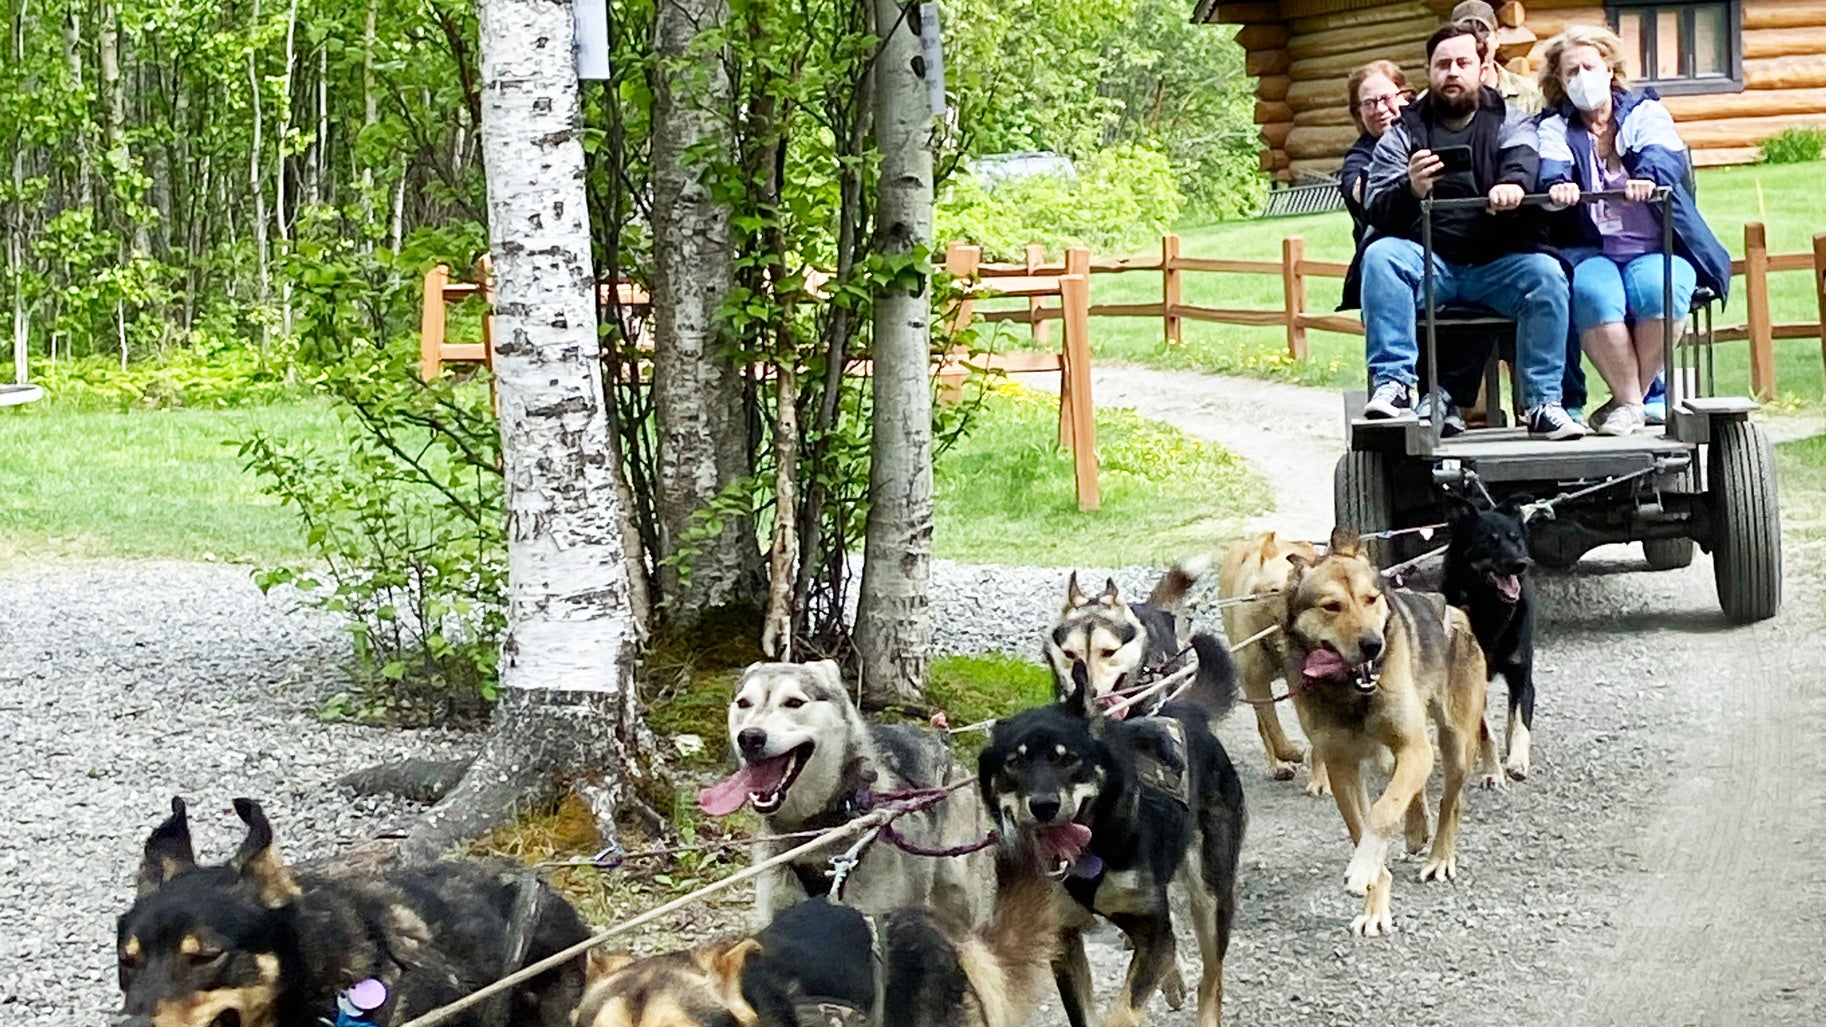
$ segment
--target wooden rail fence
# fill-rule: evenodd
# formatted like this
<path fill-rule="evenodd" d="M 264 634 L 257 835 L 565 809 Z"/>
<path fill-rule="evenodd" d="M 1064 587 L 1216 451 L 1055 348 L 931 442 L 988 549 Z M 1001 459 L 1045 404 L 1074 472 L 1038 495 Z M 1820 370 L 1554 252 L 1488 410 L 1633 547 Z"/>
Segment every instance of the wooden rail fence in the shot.
<path fill-rule="evenodd" d="M 986 263 L 975 247 L 954 243 L 947 252 L 947 266 L 954 274 L 973 275 L 991 283 L 1000 278 L 1080 272 L 1088 276 L 1140 272 L 1160 273 L 1162 280 L 1160 303 L 1089 304 L 1089 316 L 1158 318 L 1162 321 L 1164 341 L 1170 346 L 1183 345 L 1183 323 L 1188 320 L 1247 326 L 1284 328 L 1288 354 L 1297 359 L 1307 357 L 1309 330 L 1361 335 L 1364 329 L 1357 315 L 1308 311 L 1307 281 L 1313 278 L 1344 278 L 1349 267 L 1346 263 L 1308 259 L 1303 236 L 1285 237 L 1279 261 L 1189 257 L 1182 254 L 1176 234 L 1162 237 L 1160 257 L 1094 258 L 1082 250 L 1076 262 L 1069 252 L 1065 263 L 1045 264 L 1037 247 L 1030 247 L 1022 263 Z M 1778 339 L 1819 338 L 1823 366 L 1826 370 L 1826 231 L 1815 235 L 1811 253 L 1770 254 L 1763 223 L 1744 225 L 1745 257 L 1732 262 L 1733 275 L 1744 279 L 1733 306 L 1745 312 L 1743 322 L 1716 327 L 1717 342 L 1749 341 L 1752 392 L 1763 402 L 1773 398 L 1777 387 L 1773 342 Z M 1282 279 L 1283 305 L 1278 309 L 1213 308 L 1184 303 L 1182 296 L 1183 275 L 1188 272 L 1269 275 Z M 1769 298 L 1769 274 L 1810 271 L 1820 319 L 1815 321 L 1774 323 Z M 1045 321 L 1063 316 L 1056 310 L 1033 303 L 1027 311 L 993 311 L 995 319 L 1034 324 L 1036 340 L 1043 342 Z"/>

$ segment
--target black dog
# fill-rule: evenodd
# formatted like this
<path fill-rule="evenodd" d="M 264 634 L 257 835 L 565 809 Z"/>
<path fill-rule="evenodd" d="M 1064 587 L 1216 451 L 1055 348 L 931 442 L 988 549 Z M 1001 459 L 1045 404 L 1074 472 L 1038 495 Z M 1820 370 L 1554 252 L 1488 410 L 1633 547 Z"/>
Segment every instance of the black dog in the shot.
<path fill-rule="evenodd" d="M 1509 776 L 1520 781 L 1529 774 L 1535 693 L 1533 677 L 1534 614 L 1532 585 L 1527 572 L 1532 565 L 1522 513 L 1528 497 L 1511 497 L 1491 510 L 1481 511 L 1467 501 L 1454 519 L 1444 565 L 1444 593 L 1451 604 L 1465 610 L 1484 653 L 1490 678 L 1503 677 L 1509 694 L 1504 767 Z"/>
<path fill-rule="evenodd" d="M 979 759 L 980 789 L 999 825 L 1001 844 L 1018 850 L 1030 846 L 1045 867 L 1064 875 L 1064 887 L 1079 908 L 1062 926 L 1060 954 L 1053 971 L 1070 1025 L 1087 1024 L 1092 985 L 1081 934 L 1101 913 L 1126 934 L 1135 948 L 1123 990 L 1103 1024 L 1133 1025 L 1157 988 L 1176 1009 L 1183 999 L 1168 904 L 1168 883 L 1178 879 L 1188 892 L 1204 973 L 1199 989 L 1198 1024 L 1215 1027 L 1221 1015 L 1223 964 L 1234 919 L 1234 882 L 1246 819 L 1241 782 L 1226 752 L 1207 724 L 1233 707 L 1238 688 L 1237 670 L 1225 646 L 1203 633 L 1192 640 L 1199 658 L 1198 692 L 1218 700 L 1216 709 L 1182 700 L 1167 702 L 1156 716 L 1119 721 L 1101 716 L 1083 674 L 1066 701 L 1025 711 L 999 721 Z"/>
<path fill-rule="evenodd" d="M 200 867 L 195 863 L 184 802 L 174 798 L 173 813 L 149 837 L 138 879 L 138 899 L 118 923 L 119 981 L 125 997 L 123 1027 L 313 1027 L 338 1021 L 339 1003 L 363 1013 L 357 1022 L 401 1023 L 581 941 L 589 934 L 569 903 L 539 883 L 520 900 L 525 872 L 456 862 L 414 867 L 376 878 L 293 875 L 275 851 L 271 827 L 257 802 L 237 798 L 234 808 L 249 829 L 245 840 L 226 865 Z M 486 1001 L 446 1022 L 463 1027 L 504 1024 L 514 1027 L 567 1027 L 583 989 L 585 962 L 581 956 L 502 995 L 500 1005 Z M 516 959 L 506 951 L 514 927 L 524 924 L 524 952 Z"/>

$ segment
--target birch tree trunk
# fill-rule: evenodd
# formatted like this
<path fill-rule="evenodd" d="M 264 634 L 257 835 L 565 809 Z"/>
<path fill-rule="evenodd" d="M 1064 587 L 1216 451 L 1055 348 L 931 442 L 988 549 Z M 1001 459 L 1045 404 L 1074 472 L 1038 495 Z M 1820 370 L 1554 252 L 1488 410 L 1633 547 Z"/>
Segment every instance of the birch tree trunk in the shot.
<path fill-rule="evenodd" d="M 921 261 L 878 288 L 874 300 L 870 499 L 856 633 L 860 654 L 864 701 L 874 705 L 918 700 L 923 694 L 931 632 L 928 591 L 933 523 L 930 361 L 930 285 L 927 262 L 933 231 L 932 118 L 924 82 L 917 1 L 872 0 L 882 44 L 875 66 L 875 132 L 880 161 L 874 253 L 889 262 L 918 253 Z"/>
<path fill-rule="evenodd" d="M 743 384 L 737 360 L 724 348 L 715 318 L 734 277 L 729 209 L 716 201 L 702 181 L 706 163 L 696 155 L 708 150 L 724 161 L 732 159 L 730 86 L 719 54 L 693 53 L 692 44 L 702 33 L 719 29 L 728 18 L 727 0 L 659 0 L 654 16 L 655 88 L 652 131 L 654 388 L 657 470 L 655 502 L 664 557 L 688 548 L 694 552 L 661 565 L 661 588 L 666 619 L 674 626 L 689 626 L 710 610 L 733 606 L 757 607 L 761 588 L 761 558 L 752 517 L 721 517 L 722 531 L 710 538 L 693 538 L 694 515 L 748 473 L 747 430 L 743 416 Z"/>
<path fill-rule="evenodd" d="M 572 5 L 538 0 L 480 0 L 479 19 L 484 105 L 482 147 L 488 190 L 490 246 L 497 284 L 494 372 L 498 380 L 505 475 L 509 557 L 508 626 L 500 668 L 501 697 L 485 747 L 462 781 L 416 825 L 402 848 L 408 858 L 429 858 L 506 820 L 520 805 L 550 800 L 562 787 L 582 785 L 606 828 L 625 799 L 628 775 L 640 773 L 637 699 L 626 666 L 634 636 L 599 359 L 595 286 L 585 191 L 578 84 L 574 75 Z"/>

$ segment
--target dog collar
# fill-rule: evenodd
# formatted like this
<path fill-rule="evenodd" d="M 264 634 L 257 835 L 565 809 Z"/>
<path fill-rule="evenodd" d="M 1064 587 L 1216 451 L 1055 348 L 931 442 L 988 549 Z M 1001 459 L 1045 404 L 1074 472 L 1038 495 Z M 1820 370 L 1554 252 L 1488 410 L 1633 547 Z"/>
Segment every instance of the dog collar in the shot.
<path fill-rule="evenodd" d="M 337 993 L 337 1017 L 334 1022 L 334 1027 L 374 1027 L 372 1016 L 387 1000 L 388 990 L 385 984 L 377 978 L 369 977 Z"/>

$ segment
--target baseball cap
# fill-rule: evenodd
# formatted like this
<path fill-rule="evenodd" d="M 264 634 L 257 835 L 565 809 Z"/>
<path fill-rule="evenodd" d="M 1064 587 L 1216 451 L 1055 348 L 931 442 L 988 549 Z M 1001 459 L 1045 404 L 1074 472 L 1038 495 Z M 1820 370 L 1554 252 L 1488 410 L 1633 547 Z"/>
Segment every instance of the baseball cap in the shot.
<path fill-rule="evenodd" d="M 1498 25 L 1495 11 L 1491 5 L 1483 0 L 1466 0 L 1457 5 L 1452 11 L 1448 20 L 1452 22 L 1471 21 L 1480 22 L 1493 32 L 1497 31 Z"/>

